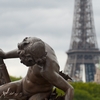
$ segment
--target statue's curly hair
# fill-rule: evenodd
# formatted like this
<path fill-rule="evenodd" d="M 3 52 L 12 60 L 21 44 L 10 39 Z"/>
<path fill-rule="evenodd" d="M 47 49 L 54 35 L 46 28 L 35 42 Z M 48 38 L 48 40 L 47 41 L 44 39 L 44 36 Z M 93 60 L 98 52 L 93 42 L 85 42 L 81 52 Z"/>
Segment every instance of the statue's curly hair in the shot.
<path fill-rule="evenodd" d="M 26 51 L 28 51 L 31 55 L 32 59 L 34 59 L 36 63 L 40 65 L 45 63 L 46 59 L 47 51 L 46 53 L 45 47 L 45 43 L 40 39 L 36 38 L 32 38 L 29 44 L 25 50 Z"/>

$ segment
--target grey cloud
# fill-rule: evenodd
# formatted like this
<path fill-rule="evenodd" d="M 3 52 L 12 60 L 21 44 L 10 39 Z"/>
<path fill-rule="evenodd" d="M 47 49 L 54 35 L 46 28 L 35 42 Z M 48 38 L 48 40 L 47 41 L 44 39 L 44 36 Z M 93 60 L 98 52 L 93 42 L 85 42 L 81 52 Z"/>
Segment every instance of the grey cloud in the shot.
<path fill-rule="evenodd" d="M 38 34 L 51 34 L 55 35 L 57 33 L 58 35 L 62 34 L 61 35 L 67 30 L 65 29 L 69 29 L 71 25 L 70 22 L 73 22 L 71 21 L 72 17 L 69 16 L 72 16 L 72 12 L 71 14 L 66 14 L 66 13 L 65 9 L 48 9 L 50 10 L 42 9 L 35 9 L 33 10 L 29 10 L 31 11 L 27 10 L 27 11 L 23 10 L 19 11 L 20 10 L 13 12 L 15 11 L 9 12 L 7 12 L 1 15 L 0 18 L 1 23 L 0 24 L 0 33 L 8 35 L 17 34 L 28 34 L 26 33 L 31 34 L 35 33 Z"/>
<path fill-rule="evenodd" d="M 28 8 L 26 9 L 31 8 L 50 8 L 61 7 L 70 6 L 68 5 L 72 3 L 68 1 L 70 0 L 62 0 L 64 1 L 58 0 L 37 0 L 39 1 L 35 0 L 23 0 L 25 1 L 21 0 L 8 0 L 10 1 L 6 0 L 1 0 L 0 3 L 0 7 L 4 8 L 8 7 L 6 8 L 26 8 L 24 9 Z"/>

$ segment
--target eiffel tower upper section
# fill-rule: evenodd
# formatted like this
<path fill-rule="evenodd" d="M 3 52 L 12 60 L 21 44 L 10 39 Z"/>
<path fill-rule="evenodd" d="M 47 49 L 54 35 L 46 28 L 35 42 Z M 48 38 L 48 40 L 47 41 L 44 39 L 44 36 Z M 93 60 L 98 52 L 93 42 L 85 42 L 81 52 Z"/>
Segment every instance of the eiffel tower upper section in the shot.
<path fill-rule="evenodd" d="M 95 31 L 93 15 L 92 2 L 91 0 L 75 0 L 75 5 L 74 10 L 75 8 L 74 15 L 74 19 L 72 33 L 70 47 L 68 51 L 66 52 L 68 57 L 64 70 L 64 73 L 69 75 L 70 76 L 76 81 L 81 81 L 79 80 L 86 82 L 94 81 L 94 76 L 96 72 L 96 64 L 100 63 L 99 62 L 100 56 L 100 52 L 97 43 L 96 35 Z"/>
<path fill-rule="evenodd" d="M 75 4 L 74 19 L 72 33 L 71 42 L 69 52 L 75 50 L 90 50 L 88 51 L 93 50 L 97 50 L 98 52 L 98 47 L 96 39 L 95 29 L 94 24 L 93 14 L 92 5 L 92 1 L 90 0 L 75 0 Z"/>

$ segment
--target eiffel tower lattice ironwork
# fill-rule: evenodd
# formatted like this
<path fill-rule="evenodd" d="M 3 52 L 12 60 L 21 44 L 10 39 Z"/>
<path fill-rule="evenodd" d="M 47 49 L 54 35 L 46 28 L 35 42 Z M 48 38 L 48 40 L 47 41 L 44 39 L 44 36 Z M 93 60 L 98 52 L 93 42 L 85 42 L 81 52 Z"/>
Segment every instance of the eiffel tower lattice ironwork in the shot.
<path fill-rule="evenodd" d="M 80 81 L 89 82 L 94 80 L 94 75 L 96 71 L 95 63 L 96 64 L 97 64 L 99 60 L 99 57 L 100 51 L 99 51 L 96 39 L 96 35 L 95 31 L 93 15 L 92 5 L 92 1 L 90 0 L 75 0 L 75 6 L 74 15 L 74 19 L 72 33 L 71 39 L 70 48 L 67 53 L 68 57 L 64 70 L 64 74 L 65 73 L 69 75 L 76 81 Z"/>

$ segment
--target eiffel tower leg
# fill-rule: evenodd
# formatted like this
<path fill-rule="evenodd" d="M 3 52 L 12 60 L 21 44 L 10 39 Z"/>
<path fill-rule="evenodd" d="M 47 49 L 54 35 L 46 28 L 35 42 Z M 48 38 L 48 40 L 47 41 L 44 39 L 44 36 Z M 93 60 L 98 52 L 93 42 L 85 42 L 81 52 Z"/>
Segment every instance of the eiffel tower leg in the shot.
<path fill-rule="evenodd" d="M 2 58 L 0 58 L 0 85 L 10 82 L 10 78 L 8 72 L 6 68 L 6 64 L 5 66 L 4 62 Z"/>

